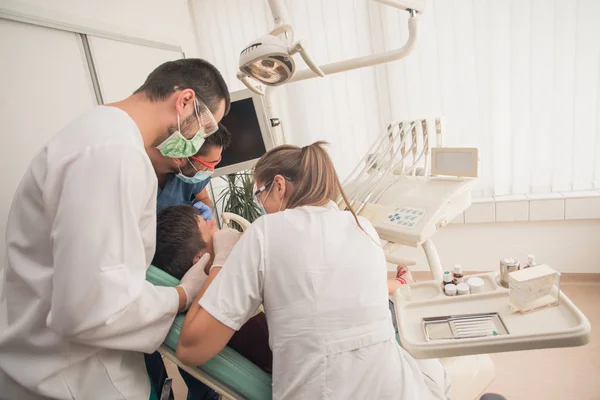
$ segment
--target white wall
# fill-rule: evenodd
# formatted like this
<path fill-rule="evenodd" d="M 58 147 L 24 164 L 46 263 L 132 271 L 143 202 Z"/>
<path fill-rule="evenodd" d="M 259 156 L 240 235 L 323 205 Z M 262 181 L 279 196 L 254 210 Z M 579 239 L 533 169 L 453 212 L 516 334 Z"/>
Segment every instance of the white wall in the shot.
<path fill-rule="evenodd" d="M 181 46 L 188 57 L 198 56 L 194 34 L 186 0 L 51 0 L 0 0 L 0 9 L 34 16 L 65 24 L 71 24 L 133 37 L 141 39 L 156 41 Z"/>
<path fill-rule="evenodd" d="M 456 263 L 461 264 L 465 270 L 497 270 L 500 258 L 515 257 L 522 262 L 526 262 L 526 257 L 521 251 L 536 255 L 537 261 L 546 263 L 560 272 L 600 273 L 600 220 L 564 220 L 557 221 L 475 224 L 450 224 L 433 237 L 433 241 L 437 248 L 444 269 L 449 269 Z M 414 270 L 425 270 L 427 265 L 422 249 L 407 248 L 399 253 L 418 261 Z"/>

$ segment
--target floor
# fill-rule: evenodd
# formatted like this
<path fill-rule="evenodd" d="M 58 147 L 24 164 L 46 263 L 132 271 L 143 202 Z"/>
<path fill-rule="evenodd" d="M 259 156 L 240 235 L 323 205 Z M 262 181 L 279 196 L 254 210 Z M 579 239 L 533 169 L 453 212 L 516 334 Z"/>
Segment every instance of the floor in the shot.
<path fill-rule="evenodd" d="M 496 370 L 496 378 L 488 388 L 488 392 L 496 392 L 502 394 L 509 400 L 527 400 L 531 399 L 550 400 L 600 400 L 600 329 L 596 329 L 600 326 L 600 280 L 594 279 L 587 281 L 582 279 L 565 282 L 561 284 L 562 290 L 587 317 L 592 327 L 590 343 L 582 347 L 499 353 L 492 355 Z"/>
<path fill-rule="evenodd" d="M 573 301 L 588 318 L 592 327 L 591 342 L 585 346 L 573 348 L 539 350 L 492 354 L 497 376 L 486 391 L 502 394 L 509 400 L 600 400 L 600 330 L 594 328 L 600 325 L 600 274 L 562 274 L 561 287 L 566 295 Z M 170 376 L 174 378 L 173 388 L 176 400 L 185 400 L 187 391 L 174 365 L 167 362 Z M 415 278 L 419 281 L 427 278 L 426 273 L 415 273 Z"/>

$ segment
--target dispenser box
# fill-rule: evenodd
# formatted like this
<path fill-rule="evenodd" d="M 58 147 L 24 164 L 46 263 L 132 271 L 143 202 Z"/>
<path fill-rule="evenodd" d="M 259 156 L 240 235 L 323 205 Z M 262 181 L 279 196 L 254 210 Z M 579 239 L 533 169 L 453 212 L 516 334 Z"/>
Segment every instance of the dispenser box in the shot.
<path fill-rule="evenodd" d="M 512 310 L 522 313 L 528 313 L 540 309 L 557 305 L 559 304 L 560 294 L 560 273 L 545 264 L 541 264 L 525 269 L 513 272 L 509 274 L 509 302 Z"/>

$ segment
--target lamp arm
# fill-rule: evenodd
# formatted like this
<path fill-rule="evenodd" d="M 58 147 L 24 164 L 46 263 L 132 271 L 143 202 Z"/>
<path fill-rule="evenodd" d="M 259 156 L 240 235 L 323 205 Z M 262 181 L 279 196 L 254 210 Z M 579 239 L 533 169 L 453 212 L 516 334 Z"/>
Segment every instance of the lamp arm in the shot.
<path fill-rule="evenodd" d="M 259 95 L 264 96 L 264 92 L 263 92 L 258 88 L 252 85 L 251 81 L 248 78 L 244 73 L 240 72 L 238 72 L 237 77 L 245 86 L 253 92 Z"/>
<path fill-rule="evenodd" d="M 304 47 L 302 41 L 299 41 L 294 44 L 288 49 L 289 54 L 292 55 L 296 53 L 299 53 L 304 61 L 311 70 L 320 77 L 324 77 L 325 75 L 321 69 L 312 61 L 312 59 Z"/>
<path fill-rule="evenodd" d="M 290 25 L 286 7 L 283 0 L 268 0 L 268 2 L 271 12 L 275 25 L 275 30 L 281 25 Z"/>
<path fill-rule="evenodd" d="M 418 39 L 419 23 L 418 14 L 409 18 L 408 23 L 409 36 L 406 42 L 401 48 L 385 52 L 332 63 L 318 67 L 325 75 L 329 75 L 340 72 L 366 67 L 398 60 L 403 58 L 410 54 L 415 47 Z M 295 73 L 288 83 L 309 79 L 319 75 L 310 69 L 304 69 Z"/>

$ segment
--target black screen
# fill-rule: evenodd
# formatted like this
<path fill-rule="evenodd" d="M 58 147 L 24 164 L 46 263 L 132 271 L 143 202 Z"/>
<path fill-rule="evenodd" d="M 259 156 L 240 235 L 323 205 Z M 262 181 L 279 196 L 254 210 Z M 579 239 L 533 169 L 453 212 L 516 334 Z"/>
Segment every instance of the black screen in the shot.
<path fill-rule="evenodd" d="M 223 118 L 221 122 L 231 134 L 231 145 L 222 152 L 222 160 L 217 167 L 220 168 L 254 159 L 261 157 L 266 151 L 252 98 L 232 102 L 229 113 Z"/>

